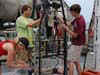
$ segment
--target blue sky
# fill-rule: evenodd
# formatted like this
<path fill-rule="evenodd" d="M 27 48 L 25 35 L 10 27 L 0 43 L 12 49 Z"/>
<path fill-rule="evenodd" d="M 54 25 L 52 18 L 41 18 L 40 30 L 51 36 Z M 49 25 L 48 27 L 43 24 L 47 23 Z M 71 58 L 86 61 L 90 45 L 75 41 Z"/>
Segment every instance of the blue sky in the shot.
<path fill-rule="evenodd" d="M 88 29 L 91 19 L 94 5 L 94 1 L 96 0 L 65 0 L 69 6 L 73 5 L 74 4 L 80 4 L 82 8 L 81 14 L 85 17 L 86 23 L 86 29 Z"/>

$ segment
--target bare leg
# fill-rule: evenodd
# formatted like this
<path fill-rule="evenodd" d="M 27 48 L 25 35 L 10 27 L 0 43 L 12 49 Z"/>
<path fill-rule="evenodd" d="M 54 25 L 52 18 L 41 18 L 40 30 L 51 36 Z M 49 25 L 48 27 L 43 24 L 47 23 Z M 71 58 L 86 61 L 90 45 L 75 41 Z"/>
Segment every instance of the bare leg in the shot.
<path fill-rule="evenodd" d="M 69 62 L 69 75 L 73 75 L 74 73 L 74 62 Z"/>
<path fill-rule="evenodd" d="M 2 75 L 2 71 L 1 66 L 0 64 L 0 75 Z"/>
<path fill-rule="evenodd" d="M 79 62 L 75 62 L 76 66 L 76 67 L 78 74 L 79 75 L 81 74 L 81 67 Z"/>

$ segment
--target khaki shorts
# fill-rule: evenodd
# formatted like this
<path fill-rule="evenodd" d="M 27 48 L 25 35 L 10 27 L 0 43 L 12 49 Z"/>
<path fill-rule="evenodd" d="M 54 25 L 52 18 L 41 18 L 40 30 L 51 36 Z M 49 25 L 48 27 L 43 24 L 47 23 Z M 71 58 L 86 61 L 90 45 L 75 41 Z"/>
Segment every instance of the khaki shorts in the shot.
<path fill-rule="evenodd" d="M 32 48 L 28 50 L 21 50 L 19 51 L 21 52 L 17 53 L 17 59 L 21 60 L 25 62 L 28 62 L 29 60 L 33 60 L 32 56 L 33 50 L 32 52 L 33 48 Z"/>
<path fill-rule="evenodd" d="M 80 62 L 80 57 L 82 50 L 83 46 L 80 46 L 72 45 L 70 49 L 68 49 L 68 61 L 76 62 Z"/>

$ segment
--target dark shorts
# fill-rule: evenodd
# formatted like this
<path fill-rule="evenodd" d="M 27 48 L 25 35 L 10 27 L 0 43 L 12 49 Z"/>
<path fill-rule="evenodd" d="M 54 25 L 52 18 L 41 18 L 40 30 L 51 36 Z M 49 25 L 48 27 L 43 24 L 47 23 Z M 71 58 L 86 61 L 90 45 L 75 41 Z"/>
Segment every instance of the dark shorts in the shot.
<path fill-rule="evenodd" d="M 3 62 L 7 62 L 7 60 L 0 60 L 0 67 Z"/>
<path fill-rule="evenodd" d="M 0 61 L 0 67 L 1 65 L 1 59 Z"/>

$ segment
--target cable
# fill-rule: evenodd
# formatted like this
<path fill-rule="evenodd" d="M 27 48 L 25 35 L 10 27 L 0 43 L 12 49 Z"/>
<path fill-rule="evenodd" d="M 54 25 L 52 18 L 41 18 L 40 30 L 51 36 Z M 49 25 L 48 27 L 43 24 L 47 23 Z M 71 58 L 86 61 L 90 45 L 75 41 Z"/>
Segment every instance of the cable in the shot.
<path fill-rule="evenodd" d="M 64 75 L 68 75 L 67 66 L 67 48 L 68 44 L 67 46 L 67 40 L 66 31 L 64 29 Z M 66 24 L 67 26 L 66 19 L 64 9 L 63 0 L 60 0 L 61 5 L 62 9 L 63 18 L 65 26 Z"/>

